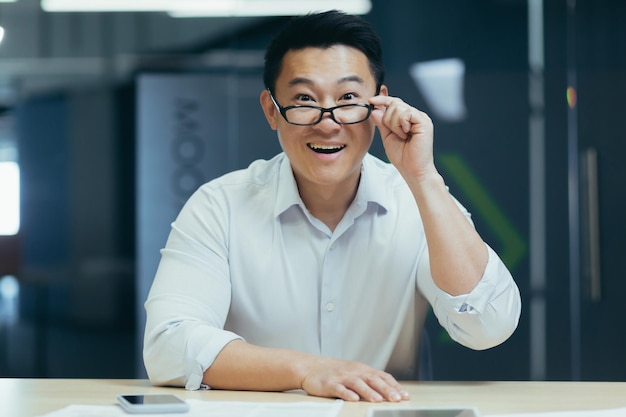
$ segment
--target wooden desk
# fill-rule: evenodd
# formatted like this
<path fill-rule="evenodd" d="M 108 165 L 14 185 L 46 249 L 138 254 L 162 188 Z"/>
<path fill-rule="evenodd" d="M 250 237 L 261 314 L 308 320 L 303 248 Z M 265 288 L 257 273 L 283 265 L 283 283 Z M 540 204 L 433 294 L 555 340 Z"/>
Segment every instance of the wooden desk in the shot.
<path fill-rule="evenodd" d="M 474 405 L 484 414 L 572 410 L 583 410 L 626 407 L 626 382 L 418 382 L 404 383 L 411 394 L 412 400 L 401 405 L 438 406 Z M 272 401 L 276 402 L 311 401 L 330 401 L 326 399 L 307 396 L 301 392 L 273 393 L 227 391 L 186 391 L 180 388 L 153 387 L 145 380 L 40 379 L 0 379 L 0 414 L 4 417 L 33 417 L 74 404 L 108 405 L 116 403 L 116 395 L 123 393 L 173 393 L 183 398 L 226 401 Z M 340 417 L 364 417 L 368 408 L 374 404 L 365 402 L 353 403 L 345 402 Z M 384 403 L 385 406 L 394 404 Z"/>

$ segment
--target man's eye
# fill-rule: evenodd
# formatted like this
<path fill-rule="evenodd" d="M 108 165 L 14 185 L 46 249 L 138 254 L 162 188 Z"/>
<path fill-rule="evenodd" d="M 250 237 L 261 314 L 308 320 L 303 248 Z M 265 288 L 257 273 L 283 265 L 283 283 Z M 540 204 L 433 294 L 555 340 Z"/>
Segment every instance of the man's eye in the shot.
<path fill-rule="evenodd" d="M 347 93 L 342 96 L 342 100 L 352 100 L 356 99 L 356 95 L 353 93 Z"/>
<path fill-rule="evenodd" d="M 303 95 L 299 95 L 296 97 L 298 101 L 305 102 L 311 101 L 311 97 L 309 95 L 301 94 Z"/>

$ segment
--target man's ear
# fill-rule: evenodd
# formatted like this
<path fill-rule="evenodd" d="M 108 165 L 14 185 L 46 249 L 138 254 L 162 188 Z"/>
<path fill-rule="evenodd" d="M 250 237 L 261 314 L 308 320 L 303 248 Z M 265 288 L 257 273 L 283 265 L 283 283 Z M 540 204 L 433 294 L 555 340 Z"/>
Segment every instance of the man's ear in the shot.
<path fill-rule="evenodd" d="M 260 95 L 260 103 L 268 123 L 273 130 L 277 130 L 277 118 L 279 117 L 279 113 L 274 104 L 268 90 L 264 89 Z"/>
<path fill-rule="evenodd" d="M 388 96 L 388 90 L 387 86 L 383 84 L 382 86 L 381 84 L 379 95 L 386 96 Z"/>

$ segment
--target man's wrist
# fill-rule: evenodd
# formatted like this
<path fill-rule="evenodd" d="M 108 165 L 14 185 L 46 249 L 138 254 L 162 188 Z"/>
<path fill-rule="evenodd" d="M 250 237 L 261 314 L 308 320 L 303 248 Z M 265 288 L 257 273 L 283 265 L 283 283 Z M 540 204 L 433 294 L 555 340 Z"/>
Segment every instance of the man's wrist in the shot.
<path fill-rule="evenodd" d="M 428 195 L 437 190 L 445 190 L 445 183 L 443 178 L 437 170 L 434 168 L 431 170 L 425 171 L 407 178 L 405 176 L 405 180 L 414 194 L 424 195 Z"/>

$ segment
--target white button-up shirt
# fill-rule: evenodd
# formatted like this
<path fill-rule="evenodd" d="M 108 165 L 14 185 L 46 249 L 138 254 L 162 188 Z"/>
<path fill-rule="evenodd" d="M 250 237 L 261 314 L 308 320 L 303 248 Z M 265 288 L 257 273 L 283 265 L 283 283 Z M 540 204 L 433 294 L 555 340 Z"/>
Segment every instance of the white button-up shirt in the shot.
<path fill-rule="evenodd" d="M 519 291 L 510 274 L 497 255 L 489 247 L 489 260 L 481 281 L 469 295 L 452 296 L 439 289 L 432 281 L 423 227 L 415 201 L 407 185 L 394 167 L 368 154 L 363 161 L 360 185 L 355 199 L 334 231 L 310 214 L 302 202 L 286 155 L 280 154 L 269 161 L 256 161 L 247 169 L 227 174 L 202 186 L 188 201 L 173 224 L 160 264 L 146 303 L 147 317 L 144 345 L 144 360 L 148 375 L 154 384 L 181 385 L 193 390 L 200 387 L 203 374 L 226 344 L 238 337 L 260 346 L 287 348 L 326 356 L 360 361 L 401 376 L 415 375 L 416 351 L 429 304 L 441 324 L 455 341 L 474 349 L 484 349 L 503 343 L 517 327 L 521 306 Z M 469 221 L 469 213 L 459 204 Z"/>

